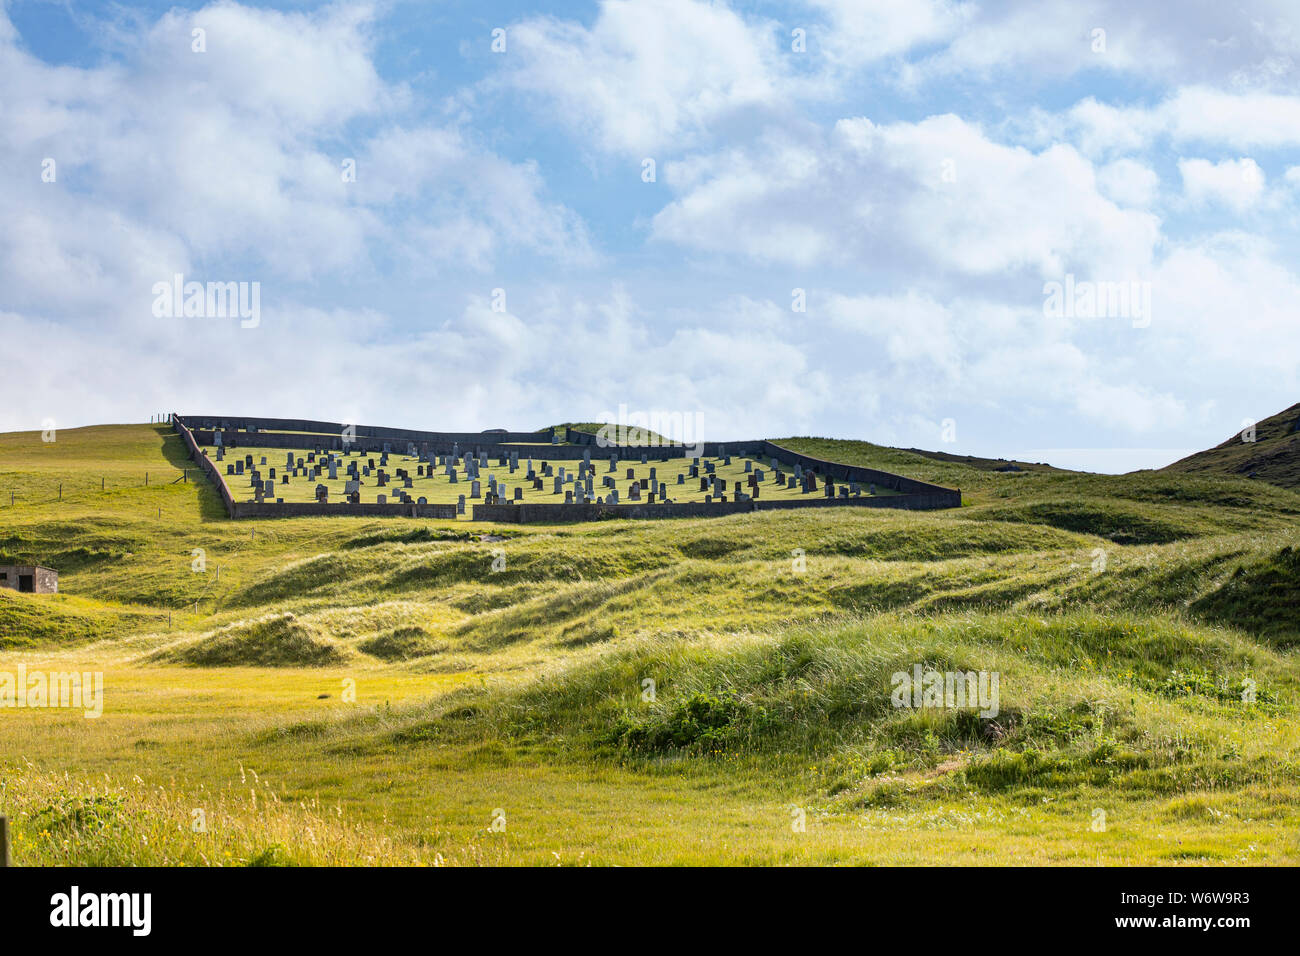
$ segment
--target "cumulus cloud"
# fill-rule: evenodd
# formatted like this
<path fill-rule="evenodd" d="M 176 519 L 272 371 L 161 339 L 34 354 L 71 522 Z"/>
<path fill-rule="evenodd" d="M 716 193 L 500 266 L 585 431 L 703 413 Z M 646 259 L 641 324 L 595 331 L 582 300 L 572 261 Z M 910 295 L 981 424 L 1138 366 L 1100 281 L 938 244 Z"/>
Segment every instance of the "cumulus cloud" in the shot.
<path fill-rule="evenodd" d="M 1182 159 L 1178 165 L 1182 177 L 1185 195 L 1192 204 L 1219 204 L 1237 212 L 1246 211 L 1257 204 L 1264 192 L 1265 176 L 1254 159 L 1243 158 L 1215 163 L 1202 159 Z"/>
<path fill-rule="evenodd" d="M 333 6 L 312 14 L 263 11 L 220 2 L 196 11 L 171 11 L 137 34 L 126 33 L 120 61 L 94 68 L 53 67 L 24 52 L 11 33 L 0 41 L 0 99 L 15 105 L 0 158 L 0 210 L 7 222 L 27 224 L 26 237 L 10 235 L 0 274 L 9 284 L 11 304 L 54 306 L 59 298 L 92 296 L 119 302 L 128 291 L 201 262 L 238 260 L 242 278 L 311 281 L 335 274 L 370 270 L 373 256 L 399 254 L 426 238 L 417 223 L 398 221 L 385 206 L 400 198 L 408 211 L 422 199 L 445 234 L 418 254 L 483 268 L 503 246 L 580 260 L 591 255 L 584 226 L 572 212 L 548 199 L 536 167 L 502 160 L 455 128 L 422 122 L 407 111 L 409 92 L 380 78 L 373 63 L 370 6 Z M 54 182 L 40 181 L 45 159 L 54 160 Z M 205 50 L 194 50 L 199 29 Z M 353 163 L 355 183 L 344 172 Z"/>
<path fill-rule="evenodd" d="M 751 151 L 733 150 L 693 159 L 668 170 L 667 183 L 681 194 L 653 219 L 653 236 L 690 247 L 805 267 L 824 262 L 866 262 L 913 272 L 937 268 L 971 276 L 1027 270 L 1037 275 L 1058 275 L 1072 268 L 1119 278 L 1147 267 L 1159 222 L 1144 210 L 1122 209 L 1099 192 L 1092 164 L 1070 146 L 1054 146 L 1040 152 L 999 144 L 959 117 L 944 114 L 915 123 L 875 124 L 864 118 L 841 119 L 820 141 L 774 139 Z"/>
<path fill-rule="evenodd" d="M 776 78 L 781 74 L 770 24 L 748 21 L 724 4 L 698 0 L 658 0 L 652 3 L 603 0 L 591 27 L 550 17 L 530 17 L 508 28 L 508 57 L 504 58 L 505 82 L 534 98 L 549 101 L 559 118 L 601 150 L 644 156 L 663 148 L 679 149 L 696 142 L 743 110 L 768 108 L 779 96 Z"/>

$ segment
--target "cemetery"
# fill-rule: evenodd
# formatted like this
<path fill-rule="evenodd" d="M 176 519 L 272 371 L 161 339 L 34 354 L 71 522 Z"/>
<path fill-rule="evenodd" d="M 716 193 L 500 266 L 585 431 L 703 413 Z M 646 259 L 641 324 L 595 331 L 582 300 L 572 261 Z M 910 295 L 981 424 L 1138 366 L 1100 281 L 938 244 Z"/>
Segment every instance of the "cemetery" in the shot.
<path fill-rule="evenodd" d="M 171 416 L 194 459 L 216 484 L 231 517 L 367 514 L 514 522 L 593 520 L 606 517 L 644 518 L 718 515 L 772 508 L 859 506 L 925 510 L 960 506 L 960 492 L 885 472 L 811 459 L 766 440 L 699 445 L 604 446 L 592 434 L 569 429 L 538 432 L 513 432 L 497 429 L 479 433 L 429 432 L 300 420 Z"/>

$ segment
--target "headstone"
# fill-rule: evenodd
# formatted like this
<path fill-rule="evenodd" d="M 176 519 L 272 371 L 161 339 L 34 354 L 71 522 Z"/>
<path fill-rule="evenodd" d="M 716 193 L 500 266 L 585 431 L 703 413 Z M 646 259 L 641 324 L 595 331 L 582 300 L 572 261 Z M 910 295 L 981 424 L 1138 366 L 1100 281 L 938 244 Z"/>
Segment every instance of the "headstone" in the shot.
<path fill-rule="evenodd" d="M 387 503 L 387 496 L 380 493 L 377 497 L 377 503 L 382 505 Z"/>
<path fill-rule="evenodd" d="M 471 487 L 470 498 L 477 498 L 481 497 L 480 482 L 476 479 L 471 482 Z"/>
<path fill-rule="evenodd" d="M 457 514 L 462 515 L 466 513 L 466 502 L 465 495 L 459 495 L 457 502 Z"/>

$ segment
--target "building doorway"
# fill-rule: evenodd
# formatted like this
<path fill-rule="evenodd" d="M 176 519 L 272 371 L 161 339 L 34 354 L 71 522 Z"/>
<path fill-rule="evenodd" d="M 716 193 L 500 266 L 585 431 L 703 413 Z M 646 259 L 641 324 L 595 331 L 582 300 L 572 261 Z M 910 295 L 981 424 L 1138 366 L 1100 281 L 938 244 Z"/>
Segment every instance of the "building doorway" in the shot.
<path fill-rule="evenodd" d="M 21 592 L 34 593 L 34 575 L 29 575 L 19 574 L 19 583 L 18 590 Z"/>

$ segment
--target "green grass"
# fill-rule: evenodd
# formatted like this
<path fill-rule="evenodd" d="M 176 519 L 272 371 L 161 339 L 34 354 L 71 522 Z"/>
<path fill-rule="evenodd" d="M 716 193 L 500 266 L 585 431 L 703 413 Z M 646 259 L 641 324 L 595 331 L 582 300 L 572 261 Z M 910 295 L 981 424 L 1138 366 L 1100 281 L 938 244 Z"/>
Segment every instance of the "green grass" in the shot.
<path fill-rule="evenodd" d="M 963 489 L 966 507 L 938 513 L 826 508 L 702 519 L 547 527 L 343 517 L 229 522 L 204 481 L 169 483 L 187 464 L 165 427 L 109 426 L 60 432 L 52 445 L 35 433 L 0 435 L 0 558 L 59 567 L 60 595 L 0 594 L 0 669 L 103 670 L 104 716 L 93 720 L 63 709 L 0 710 L 0 810 L 13 818 L 20 865 L 383 863 L 514 864 L 847 863 L 1293 864 L 1300 861 L 1295 593 L 1298 493 L 1242 479 L 1164 473 L 1100 476 L 1042 470 L 1009 474 L 860 443 L 782 439 L 807 454 L 868 465 Z M 917 665 L 1000 673 L 1000 714 L 890 706 L 891 675 Z M 1093 830 L 1094 810 L 1106 811 L 1107 830 Z"/>

